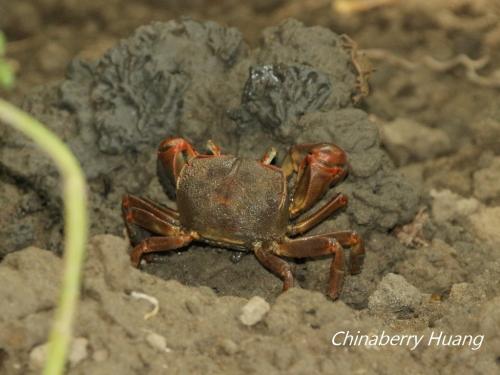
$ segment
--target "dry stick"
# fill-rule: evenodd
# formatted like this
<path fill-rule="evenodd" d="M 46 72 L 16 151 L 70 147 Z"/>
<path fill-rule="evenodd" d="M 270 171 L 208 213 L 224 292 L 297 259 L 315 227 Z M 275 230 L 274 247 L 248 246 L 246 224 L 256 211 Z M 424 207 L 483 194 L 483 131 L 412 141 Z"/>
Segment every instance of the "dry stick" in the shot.
<path fill-rule="evenodd" d="M 444 9 L 439 12 L 434 17 L 437 22 L 443 29 L 448 30 L 459 30 L 471 32 L 474 31 L 481 31 L 487 28 L 495 25 L 498 21 L 498 19 L 494 12 L 489 12 L 483 16 L 470 18 L 468 17 L 462 17 L 455 15 L 453 11 L 448 9 Z"/>
<path fill-rule="evenodd" d="M 293 1 L 278 8 L 272 15 L 273 23 L 278 23 L 284 19 L 293 17 L 297 17 L 298 14 L 307 14 L 305 13 L 316 11 L 323 8 L 328 7 L 331 0 L 303 0 L 299 1 Z"/>
<path fill-rule="evenodd" d="M 0 120 L 15 128 L 34 140 L 39 146 L 51 156 L 58 168 L 63 181 L 63 197 L 65 205 L 65 238 L 64 267 L 61 293 L 49 342 L 48 354 L 43 374 L 50 375 L 60 375 L 63 371 L 68 347 L 71 337 L 73 323 L 80 290 L 81 273 L 88 227 L 86 200 L 86 184 L 84 176 L 77 160 L 67 146 L 41 123 L 21 110 L 0 98 Z"/>
<path fill-rule="evenodd" d="M 377 60 L 383 60 L 391 64 L 398 66 L 407 70 L 415 70 L 420 66 L 424 66 L 433 71 L 440 72 L 444 72 L 460 65 L 466 69 L 466 78 L 470 81 L 481 86 L 496 88 L 500 88 L 500 77 L 493 75 L 485 77 L 478 74 L 477 70 L 486 66 L 490 59 L 488 55 L 476 60 L 472 59 L 466 55 L 462 54 L 458 55 L 451 59 L 443 61 L 440 61 L 430 56 L 426 56 L 418 62 L 413 62 L 395 54 L 390 51 L 382 49 L 363 49 L 358 52 L 372 59 Z"/>
<path fill-rule="evenodd" d="M 369 11 L 375 8 L 381 7 L 383 6 L 394 5 L 400 2 L 400 0 L 331 0 L 331 7 L 334 12 L 341 14 L 348 15 Z"/>

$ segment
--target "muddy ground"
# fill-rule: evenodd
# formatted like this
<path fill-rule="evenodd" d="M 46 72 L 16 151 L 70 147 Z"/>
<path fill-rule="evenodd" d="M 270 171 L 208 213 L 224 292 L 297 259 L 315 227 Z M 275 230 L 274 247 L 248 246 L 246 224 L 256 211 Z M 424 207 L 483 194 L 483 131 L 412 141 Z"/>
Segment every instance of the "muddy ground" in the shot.
<path fill-rule="evenodd" d="M 70 373 L 330 373 L 334 371 L 396 373 L 404 366 L 407 373 L 497 373 L 500 365 L 499 265 L 500 223 L 500 143 L 499 78 L 500 10 L 496 1 L 404 2 L 347 14 L 333 10 L 329 1 L 217 2 L 136 1 L 84 2 L 54 1 L 1 3 L 0 26 L 9 36 L 8 55 L 19 68 L 18 88 L 5 95 L 43 121 L 64 138 L 77 155 L 89 179 L 89 201 L 92 223 L 81 306 L 70 367 Z M 349 206 L 310 232 L 355 229 L 366 240 L 367 256 L 360 275 L 348 276 L 340 300 L 333 303 L 324 296 L 331 259 L 309 259 L 293 263 L 298 287 L 280 295 L 281 283 L 248 253 L 238 259 L 228 250 L 196 244 L 170 255 L 157 255 L 139 271 L 130 267 L 120 211 L 121 195 L 131 192 L 174 207 L 156 179 L 155 151 L 160 139 L 172 134 L 185 136 L 201 151 L 210 137 L 227 152 L 257 158 L 273 145 L 278 150 L 278 166 L 290 144 L 323 141 L 336 143 L 348 152 L 352 173 L 323 200 L 340 191 L 350 196 Z M 6 373 L 37 372 L 43 360 L 43 348 L 56 300 L 62 235 L 58 176 L 50 163 L 31 143 L 2 126 L 0 130 L 0 269 L 2 308 L 0 323 L 0 368 Z M 367 334 L 410 334 L 486 335 L 480 348 L 420 346 L 413 351 L 406 347 L 332 347 L 331 336 L 342 329 Z M 251 327 L 242 323 L 240 316 L 248 298 L 258 295 L 270 302 L 270 311 Z M 144 321 L 149 302 L 132 298 L 133 292 L 145 293 L 159 300 L 160 313 Z M 358 46 L 341 36 L 345 32 Z"/>

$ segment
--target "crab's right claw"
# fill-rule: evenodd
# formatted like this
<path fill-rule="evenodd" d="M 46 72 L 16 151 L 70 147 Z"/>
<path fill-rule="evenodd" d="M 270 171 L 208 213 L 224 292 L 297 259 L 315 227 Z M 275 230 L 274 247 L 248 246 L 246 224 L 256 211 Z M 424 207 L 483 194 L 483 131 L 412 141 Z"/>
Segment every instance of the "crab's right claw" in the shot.
<path fill-rule="evenodd" d="M 319 201 L 329 188 L 341 180 L 347 175 L 348 169 L 347 157 L 345 152 L 339 147 L 335 145 L 326 143 L 321 143 L 317 144 L 309 144 L 297 145 L 291 148 L 288 156 L 283 167 L 286 174 L 297 173 L 297 183 L 290 210 L 291 217 L 295 217 L 310 208 L 318 201 Z"/>
<path fill-rule="evenodd" d="M 198 155 L 192 145 L 184 139 L 179 137 L 172 137 L 164 140 L 160 143 L 158 150 L 157 169 L 159 180 L 167 194 L 172 198 L 175 198 L 176 185 L 181 171 L 185 164 L 190 162 L 195 157 Z"/>

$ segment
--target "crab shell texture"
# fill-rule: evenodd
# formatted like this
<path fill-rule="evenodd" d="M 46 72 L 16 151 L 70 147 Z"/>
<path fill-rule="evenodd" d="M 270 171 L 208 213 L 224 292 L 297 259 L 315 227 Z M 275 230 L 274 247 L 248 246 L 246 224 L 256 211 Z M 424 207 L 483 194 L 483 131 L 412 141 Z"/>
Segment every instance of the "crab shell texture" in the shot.
<path fill-rule="evenodd" d="M 225 155 L 204 157 L 198 155 L 183 167 L 177 181 L 176 200 L 181 223 L 184 227 L 196 232 L 204 241 L 247 251 L 257 241 L 279 240 L 285 237 L 289 216 L 289 200 L 287 188 L 287 180 L 282 169 L 254 160 Z"/>

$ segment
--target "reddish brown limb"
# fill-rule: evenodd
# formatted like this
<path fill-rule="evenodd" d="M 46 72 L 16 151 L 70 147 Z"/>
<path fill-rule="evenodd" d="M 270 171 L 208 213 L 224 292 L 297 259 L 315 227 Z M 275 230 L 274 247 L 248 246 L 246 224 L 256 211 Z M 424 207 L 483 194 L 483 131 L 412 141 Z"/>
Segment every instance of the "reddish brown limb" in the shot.
<path fill-rule="evenodd" d="M 275 158 L 276 154 L 277 153 L 275 148 L 273 147 L 271 147 L 263 156 L 261 160 L 261 163 L 268 165 L 271 164 L 272 160 Z"/>
<path fill-rule="evenodd" d="M 331 215 L 340 208 L 346 206 L 348 202 L 348 198 L 343 194 L 338 194 L 327 203 L 318 210 L 311 215 L 306 218 L 300 220 L 296 223 L 288 226 L 288 235 L 293 236 L 304 233 L 320 223 Z"/>
<path fill-rule="evenodd" d="M 348 169 L 346 153 L 336 145 L 325 143 L 307 144 L 297 145 L 290 148 L 289 153 L 283 164 L 282 168 L 287 176 L 291 175 L 293 172 L 297 172 L 297 181 L 290 210 L 290 216 L 293 218 L 312 207 L 326 192 L 330 187 L 345 177 Z"/>
<path fill-rule="evenodd" d="M 122 199 L 122 208 L 127 209 L 131 207 L 139 208 L 148 211 L 152 213 L 156 216 L 174 225 L 179 225 L 179 213 L 175 210 L 165 206 L 162 206 L 144 197 L 139 197 L 129 194 L 125 194 Z"/>
<path fill-rule="evenodd" d="M 131 195 L 124 195 L 122 201 L 122 216 L 124 221 L 128 236 L 132 244 L 135 245 L 143 239 L 145 230 L 149 234 L 153 233 L 166 235 L 172 232 L 171 228 L 178 228 L 180 224 L 177 218 L 178 214 L 173 210 L 159 206 L 143 198 Z M 175 215 L 171 215 L 171 212 L 175 212 Z"/>
<path fill-rule="evenodd" d="M 254 252 L 256 257 L 261 264 L 267 269 L 278 276 L 283 282 L 283 292 L 290 288 L 294 286 L 294 280 L 290 265 L 285 261 L 272 253 L 270 249 L 267 247 L 258 246 Z"/>
<path fill-rule="evenodd" d="M 161 235 L 165 236 L 169 236 L 176 235 L 180 233 L 180 227 L 172 225 L 168 222 L 163 220 L 152 213 L 142 209 L 141 208 L 131 207 L 124 212 L 124 219 L 127 224 L 133 224 L 145 229 L 150 232 Z"/>
<path fill-rule="evenodd" d="M 210 150 L 212 154 L 216 156 L 220 156 L 221 154 L 221 148 L 217 145 L 211 140 L 208 140 L 207 142 L 207 146 L 209 150 Z"/>
<path fill-rule="evenodd" d="M 296 258 L 314 257 L 326 255 L 334 255 L 330 268 L 330 273 L 328 293 L 332 299 L 337 299 L 342 290 L 344 280 L 345 266 L 345 262 L 343 248 L 336 239 L 321 235 L 300 238 L 286 241 L 278 245 L 278 247 L 274 252 L 278 255 Z"/>
<path fill-rule="evenodd" d="M 193 239 L 191 235 L 181 234 L 181 235 L 170 237 L 150 237 L 145 239 L 135 246 L 131 254 L 131 262 L 135 267 L 139 267 L 142 256 L 145 254 L 153 252 L 163 252 L 177 249 L 188 245 Z"/>
<path fill-rule="evenodd" d="M 198 156 L 198 153 L 189 142 L 182 138 L 176 137 L 172 137 L 164 140 L 160 143 L 158 150 L 158 169 L 160 180 L 163 184 L 167 184 L 166 178 L 172 186 L 176 186 L 176 183 L 183 166 L 197 156 Z"/>
<path fill-rule="evenodd" d="M 330 238 L 334 238 L 344 247 L 349 247 L 351 248 L 349 265 L 351 274 L 357 274 L 360 272 L 364 262 L 365 254 L 364 240 L 354 231 L 339 231 L 325 234 L 322 236 L 326 236 Z"/>

